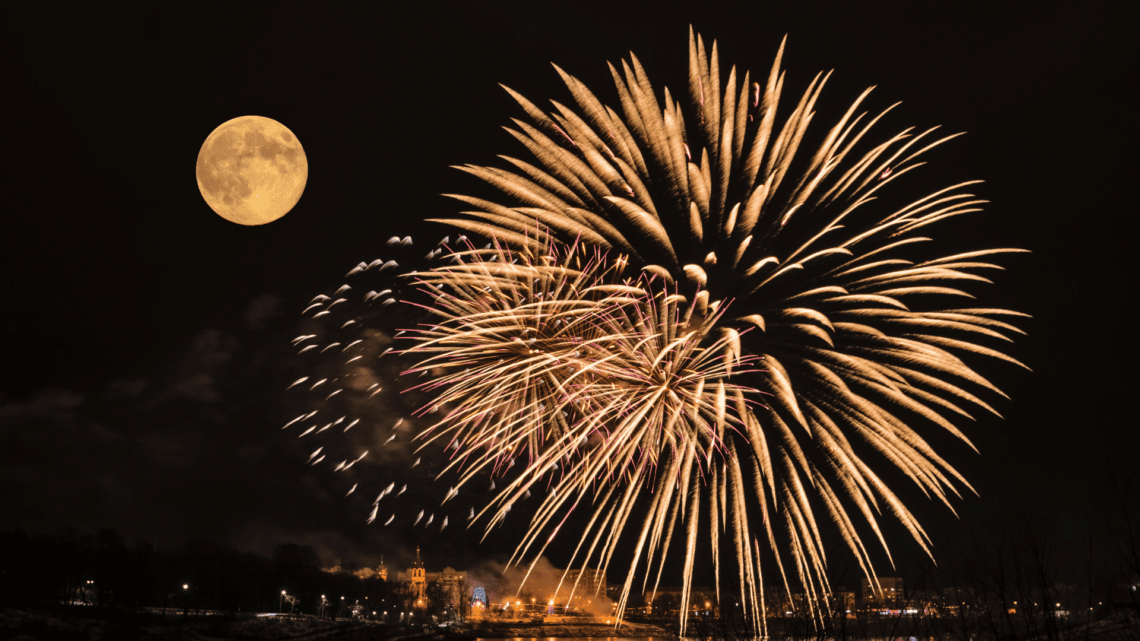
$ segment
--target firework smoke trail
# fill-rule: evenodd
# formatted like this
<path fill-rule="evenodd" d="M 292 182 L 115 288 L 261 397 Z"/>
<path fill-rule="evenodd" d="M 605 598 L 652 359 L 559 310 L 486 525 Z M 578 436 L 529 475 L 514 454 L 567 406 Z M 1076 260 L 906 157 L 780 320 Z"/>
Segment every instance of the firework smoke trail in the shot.
<path fill-rule="evenodd" d="M 945 256 L 929 253 L 927 229 L 934 223 L 977 211 L 982 201 L 965 191 L 973 182 L 955 184 L 900 207 L 883 207 L 882 190 L 924 164 L 916 159 L 950 138 L 908 129 L 878 144 L 860 144 L 885 114 L 858 113 L 866 90 L 807 156 L 798 152 L 826 78 L 817 77 L 781 123 L 775 115 L 784 84 L 779 52 L 764 85 L 732 69 L 722 84 L 717 50 L 690 33 L 688 103 L 685 107 L 665 90 L 661 103 L 637 58 L 612 69 L 621 111 L 605 106 L 583 84 L 559 69 L 578 110 L 557 103 L 549 116 L 508 88 L 534 124 L 519 121 L 513 134 L 535 157 L 534 163 L 507 157 L 514 171 L 468 165 L 461 168 L 505 192 L 506 204 L 454 195 L 476 209 L 443 222 L 492 238 L 534 258 L 525 269 L 504 270 L 502 257 L 469 254 L 462 269 L 436 271 L 424 281 L 465 290 L 461 304 L 442 296 L 435 303 L 445 322 L 420 336 L 434 361 L 510 375 L 491 400 L 479 403 L 472 390 L 491 384 L 454 371 L 432 382 L 444 399 L 471 401 L 431 431 L 460 438 L 460 452 L 482 451 L 494 466 L 526 450 L 528 472 L 498 495 L 499 509 L 509 508 L 511 493 L 535 484 L 557 459 L 593 480 L 603 470 L 590 455 L 607 442 L 629 468 L 605 470 L 628 485 L 599 485 L 609 511 L 599 511 L 588 527 L 617 536 L 633 523 L 626 522 L 650 455 L 619 456 L 637 447 L 634 439 L 683 419 L 708 426 L 707 410 L 715 413 L 718 441 L 686 440 L 690 454 L 662 456 L 657 466 L 703 465 L 695 477 L 657 475 L 645 522 L 638 525 L 638 555 L 666 549 L 679 521 L 686 541 L 684 614 L 700 519 L 730 535 L 747 615 L 763 624 L 760 540 L 773 550 L 785 589 L 798 578 L 814 603 L 829 593 L 817 514 L 829 516 L 868 577 L 876 575 L 863 538 L 868 530 L 890 556 L 877 515 L 884 505 L 929 553 L 925 532 L 852 441 L 865 443 L 925 492 L 948 505 L 966 480 L 934 452 L 917 430 L 937 426 L 969 443 L 948 416 L 971 418 L 969 405 L 997 414 L 976 392 L 1001 392 L 959 357 L 988 356 L 1021 365 L 987 344 L 1020 332 L 1003 318 L 1024 315 L 991 307 L 956 307 L 946 301 L 972 297 L 959 287 L 971 281 L 990 282 L 977 271 L 1000 268 L 986 257 L 1020 250 L 992 249 Z M 602 394 L 607 384 L 653 396 L 655 387 L 629 383 L 637 364 L 629 359 L 659 337 L 691 329 L 659 315 L 648 324 L 650 301 L 664 302 L 671 296 L 702 323 L 694 354 L 722 353 L 724 370 L 699 373 L 698 412 L 604 412 L 639 399 Z M 525 297 L 541 256 L 580 242 L 621 256 L 612 262 L 599 261 L 600 274 L 629 265 L 650 277 L 609 284 L 641 290 L 606 304 L 580 287 L 561 290 L 556 299 L 574 325 L 565 332 L 537 333 L 550 298 Z M 519 552 L 557 525 L 547 510 L 537 514 Z M 567 350 L 576 340 L 594 349 L 608 341 L 623 346 L 598 359 Z M 545 500 L 552 510 L 578 495 L 556 484 Z M 523 354 L 520 347 L 486 343 L 509 335 L 528 347 L 542 343 L 542 355 Z M 488 361 L 496 350 L 520 360 L 509 374 Z M 597 550 L 595 538 L 582 561 L 608 560 L 613 544 Z M 588 446 L 579 442 L 593 412 L 599 438 Z M 730 374 L 735 359 L 754 357 L 761 363 Z M 481 309 L 471 293 L 482 289 L 496 301 Z M 631 589 L 633 563 L 619 604 L 619 619 Z M 753 388 L 766 398 L 764 407 L 743 400 Z M 497 322 L 516 329 L 531 323 L 535 335 L 505 331 Z M 712 553 L 719 577 L 721 555 L 714 532 Z M 468 307 L 474 316 L 467 327 L 455 315 Z M 710 481 L 705 490 L 685 482 L 698 476 Z"/>

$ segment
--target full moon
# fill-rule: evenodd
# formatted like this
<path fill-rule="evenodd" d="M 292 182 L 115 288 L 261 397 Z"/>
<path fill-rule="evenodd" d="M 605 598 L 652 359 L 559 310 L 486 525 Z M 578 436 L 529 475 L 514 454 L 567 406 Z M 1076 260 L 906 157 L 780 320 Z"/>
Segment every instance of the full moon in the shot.
<path fill-rule="evenodd" d="M 260 225 L 274 221 L 288 213 L 299 201 L 307 181 L 307 159 L 301 144 L 289 129 L 275 120 L 259 116 L 241 116 L 221 124 L 205 140 L 197 157 L 196 174 L 201 195 L 212 210 L 229 221 L 244 225 Z"/>

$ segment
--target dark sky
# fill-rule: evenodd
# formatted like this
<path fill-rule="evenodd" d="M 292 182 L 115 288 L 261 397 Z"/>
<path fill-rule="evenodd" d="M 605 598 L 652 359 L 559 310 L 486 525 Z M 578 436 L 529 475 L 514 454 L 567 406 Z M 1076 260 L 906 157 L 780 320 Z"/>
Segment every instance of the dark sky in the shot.
<path fill-rule="evenodd" d="M 948 229 L 948 241 L 973 248 L 1018 246 L 1034 253 L 1010 257 L 984 300 L 1032 314 L 1011 353 L 1034 371 L 994 365 L 985 370 L 1012 398 L 995 402 L 1005 421 L 985 419 L 965 428 L 982 455 L 948 442 L 945 452 L 982 495 L 959 502 L 963 519 L 1012 503 L 1076 507 L 1140 450 L 1134 416 L 1136 341 L 1130 310 L 1139 309 L 1132 226 L 1138 208 L 1125 187 L 1136 175 L 1135 45 L 1121 12 L 1095 3 L 734 2 L 723 6 L 695 1 L 667 12 L 658 2 L 544 5 L 483 2 L 326 5 L 196 3 L 180 8 L 62 10 L 7 4 L 0 19 L 5 126 L 0 134 L 0 372 L 0 528 L 116 527 L 128 537 L 173 545 L 201 536 L 264 554 L 286 539 L 315 546 L 325 562 L 374 563 L 379 554 L 399 556 L 420 540 L 440 560 L 464 564 L 502 551 L 494 540 L 480 548 L 459 526 L 430 536 L 366 525 L 366 488 L 408 470 L 391 449 L 345 474 L 305 464 L 312 447 L 279 430 L 300 408 L 284 389 L 303 370 L 288 342 L 303 329 L 299 313 L 314 295 L 336 288 L 353 264 L 387 256 L 388 236 L 412 234 L 426 251 L 448 231 L 419 221 L 459 210 L 439 194 L 471 191 L 477 182 L 449 165 L 495 163 L 495 155 L 526 153 L 500 128 L 523 113 L 497 84 L 504 83 L 537 102 L 571 99 L 549 63 L 556 63 L 613 102 L 606 63 L 636 52 L 657 85 L 684 88 L 688 25 L 720 43 L 721 61 L 765 74 L 785 33 L 789 94 L 798 95 L 818 70 L 836 69 L 820 102 L 821 123 L 836 117 L 865 86 L 876 85 L 872 109 L 903 101 L 879 133 L 915 126 L 968 132 L 927 159 L 944 184 L 981 177 L 988 208 Z M 216 125 L 246 113 L 271 117 L 287 125 L 303 143 L 311 171 L 304 195 L 292 213 L 266 227 L 242 228 L 213 214 L 199 194 L 193 171 L 199 147 Z M 370 409 L 375 431 L 358 430 L 350 449 L 382 438 L 398 414 L 387 401 Z M 361 482 L 361 494 L 343 501 L 350 480 Z"/>

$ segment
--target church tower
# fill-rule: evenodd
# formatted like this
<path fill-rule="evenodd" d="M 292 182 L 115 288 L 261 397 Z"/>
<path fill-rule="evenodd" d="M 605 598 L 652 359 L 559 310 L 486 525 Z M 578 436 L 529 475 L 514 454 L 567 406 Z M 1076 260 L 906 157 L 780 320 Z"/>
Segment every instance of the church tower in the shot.
<path fill-rule="evenodd" d="M 420 550 L 418 545 L 417 547 L 416 558 L 412 566 L 409 570 L 410 584 L 411 591 L 417 599 L 422 599 L 426 593 L 426 573 L 423 562 L 420 557 Z"/>
<path fill-rule="evenodd" d="M 376 570 L 376 574 L 382 581 L 387 581 L 388 577 L 388 571 L 384 563 L 382 554 L 380 564 Z"/>

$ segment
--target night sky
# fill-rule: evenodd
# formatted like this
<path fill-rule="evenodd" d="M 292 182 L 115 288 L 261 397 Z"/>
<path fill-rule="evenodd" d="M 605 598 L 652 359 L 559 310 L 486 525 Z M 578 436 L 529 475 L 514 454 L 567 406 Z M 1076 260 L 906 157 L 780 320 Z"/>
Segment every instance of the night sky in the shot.
<path fill-rule="evenodd" d="M 300 407 L 284 390 L 303 370 L 288 342 L 303 330 L 300 312 L 315 295 L 335 289 L 357 262 L 388 257 L 387 238 L 412 234 L 421 255 L 452 230 L 421 221 L 458 212 L 461 205 L 440 195 L 478 191 L 478 180 L 449 167 L 527 153 L 501 128 L 524 114 L 498 84 L 518 90 L 537 104 L 571 99 L 550 62 L 574 74 L 608 103 L 616 103 L 606 63 L 636 53 L 657 87 L 685 88 L 688 25 L 719 43 L 721 60 L 764 75 L 786 33 L 784 111 L 818 71 L 834 69 L 812 130 L 819 136 L 866 86 L 878 85 L 867 106 L 875 111 L 903 101 L 877 132 L 883 137 L 909 126 L 968 132 L 927 157 L 926 183 L 935 189 L 976 178 L 987 209 L 937 229 L 949 248 L 1023 247 L 1033 252 L 1001 258 L 995 285 L 970 288 L 983 302 L 1032 314 L 1009 353 L 1034 370 L 989 363 L 982 368 L 1012 399 L 988 398 L 1004 416 L 962 426 L 982 455 L 949 440 L 936 442 L 979 491 L 955 504 L 964 522 L 1016 505 L 1074 510 L 1102 490 L 1110 473 L 1126 471 L 1140 448 L 1134 415 L 1136 343 L 1131 311 L 1138 308 L 1133 227 L 1137 202 L 1125 190 L 1136 174 L 1135 40 L 1123 34 L 1124 13 L 1095 3 L 701 3 L 666 12 L 657 2 L 557 5 L 472 2 L 382 9 L 380 4 L 191 4 L 183 9 L 45 9 L 7 4 L 0 19 L 4 125 L 0 158 L 0 527 L 40 532 L 112 526 L 129 538 L 174 547 L 200 537 L 265 555 L 285 540 L 314 546 L 326 565 L 401 560 L 419 542 L 435 564 L 467 565 L 502 554 L 506 545 L 493 537 L 483 545 L 456 523 L 441 534 L 364 525 L 376 479 L 407 473 L 406 451 L 393 446 L 345 474 L 305 463 L 313 446 L 280 429 Z M 201 142 L 222 122 L 249 113 L 274 118 L 294 131 L 307 153 L 310 177 L 300 202 L 286 217 L 264 227 L 240 227 L 214 214 L 200 196 L 193 171 Z M 372 408 L 376 431 L 358 430 L 353 438 L 379 440 L 398 416 L 391 401 Z M 944 509 L 918 510 L 936 529 L 962 526 Z M 361 494 L 342 499 L 354 479 Z"/>

